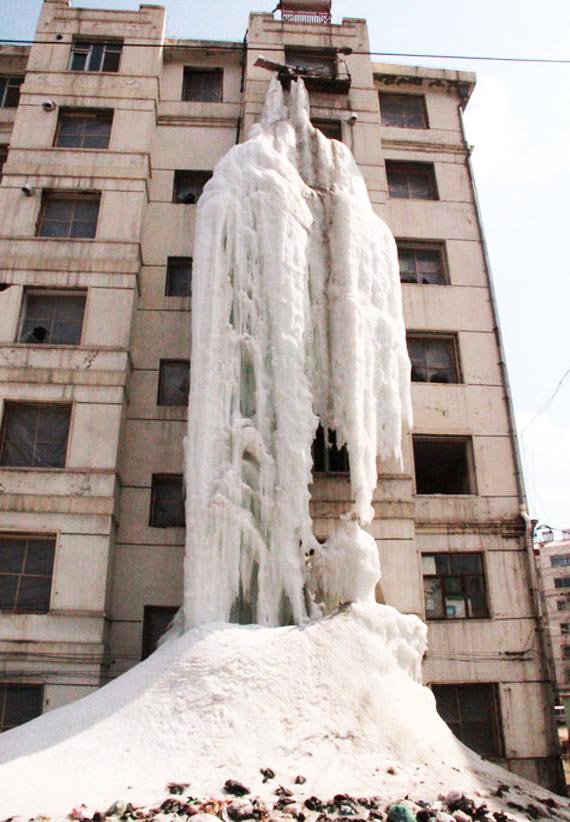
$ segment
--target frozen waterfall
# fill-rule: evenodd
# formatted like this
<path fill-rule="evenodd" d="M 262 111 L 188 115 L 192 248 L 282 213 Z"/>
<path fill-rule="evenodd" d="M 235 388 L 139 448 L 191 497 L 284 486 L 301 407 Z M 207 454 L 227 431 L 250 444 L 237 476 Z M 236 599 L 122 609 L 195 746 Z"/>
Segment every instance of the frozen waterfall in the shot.
<path fill-rule="evenodd" d="M 311 125 L 307 92 L 301 80 L 292 83 L 287 109 L 279 82 L 274 77 L 269 87 L 262 119 L 246 142 L 231 149 L 219 162 L 198 206 L 193 278 L 192 367 L 186 473 L 188 534 L 185 563 L 185 628 L 206 623 L 236 621 L 275 625 L 301 622 L 318 607 L 305 580 L 305 553 L 316 546 L 309 508 L 313 441 L 318 424 L 336 432 L 337 446 L 347 445 L 353 522 L 341 524 L 342 538 L 334 534 L 329 541 L 336 551 L 351 536 L 364 552 L 373 540 L 359 528 L 373 520 L 372 496 L 377 482 L 376 457 L 400 456 L 402 422 L 410 424 L 409 372 L 396 250 L 391 232 L 372 209 L 364 182 L 349 150 L 340 142 L 327 139 Z"/>

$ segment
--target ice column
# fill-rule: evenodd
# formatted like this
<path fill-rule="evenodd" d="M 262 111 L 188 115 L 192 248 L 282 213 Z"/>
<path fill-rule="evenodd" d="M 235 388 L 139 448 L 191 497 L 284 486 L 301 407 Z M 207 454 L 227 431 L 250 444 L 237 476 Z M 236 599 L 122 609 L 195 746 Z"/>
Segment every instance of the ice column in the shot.
<path fill-rule="evenodd" d="M 185 563 L 185 628 L 208 622 L 240 621 L 276 625 L 307 618 L 304 554 L 314 543 L 309 507 L 312 464 L 311 448 L 318 423 L 336 431 L 337 444 L 348 446 L 354 518 L 364 525 L 373 520 L 372 496 L 377 481 L 376 456 L 400 456 L 402 423 L 410 423 L 409 373 L 395 242 L 385 224 L 372 211 L 365 184 L 348 149 L 340 142 L 327 139 L 310 125 L 308 96 L 301 80 L 292 83 L 288 111 L 277 79 L 271 80 L 262 119 L 247 142 L 232 148 L 220 161 L 198 204 L 193 276 L 192 367 L 186 473 L 188 534 Z"/>

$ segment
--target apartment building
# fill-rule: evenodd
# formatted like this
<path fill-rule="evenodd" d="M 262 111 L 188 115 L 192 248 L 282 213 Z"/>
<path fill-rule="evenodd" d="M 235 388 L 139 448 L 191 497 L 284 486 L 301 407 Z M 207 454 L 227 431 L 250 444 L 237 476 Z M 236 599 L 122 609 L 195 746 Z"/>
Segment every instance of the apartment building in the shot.
<path fill-rule="evenodd" d="M 570 540 L 565 532 L 562 539 L 555 539 L 553 532 L 547 530 L 539 534 L 535 547 L 537 553 L 548 628 L 552 649 L 552 654 L 555 670 L 558 701 L 565 706 L 566 717 L 570 716 Z"/>
<path fill-rule="evenodd" d="M 467 744 L 518 773 L 557 790 L 562 784 L 542 618 L 523 506 L 524 496 L 496 315 L 461 117 L 476 80 L 469 72 L 372 63 L 365 20 L 349 19 L 331 25 L 325 3 L 291 3 L 280 13 L 251 13 L 243 43 L 164 38 L 164 8 L 142 4 L 138 11 L 86 10 L 64 0 L 44 0 L 33 46 L 0 48 L 0 158 L 4 160 L 0 199 L 0 730 L 89 693 L 148 655 L 181 602 L 185 530 L 182 473 L 190 366 L 191 282 L 195 204 L 218 159 L 247 134 L 260 115 L 270 73 L 255 64 L 259 56 L 305 70 L 314 124 L 352 149 L 376 209 L 397 236 L 413 380 L 414 430 L 404 441 L 405 464 L 380 463 L 374 526 L 383 572 L 379 599 L 428 621 L 430 643 L 424 674 L 449 725 Z M 339 514 L 349 507 L 345 454 L 316 442 L 313 498 L 315 535 L 326 538 Z"/>

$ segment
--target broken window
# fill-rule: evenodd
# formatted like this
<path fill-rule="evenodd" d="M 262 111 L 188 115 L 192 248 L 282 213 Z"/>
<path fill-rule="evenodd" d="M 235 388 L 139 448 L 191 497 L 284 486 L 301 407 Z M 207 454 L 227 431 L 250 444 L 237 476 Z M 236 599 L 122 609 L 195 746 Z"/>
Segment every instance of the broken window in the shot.
<path fill-rule="evenodd" d="M 72 71 L 97 72 L 118 72 L 119 68 L 123 44 L 119 41 L 95 41 L 76 39 L 72 44 L 70 57 L 69 68 Z"/>
<path fill-rule="evenodd" d="M 563 567 L 570 566 L 570 554 L 565 554 L 563 555 L 551 556 L 551 567 Z"/>
<path fill-rule="evenodd" d="M 79 109 L 80 110 L 61 110 L 55 141 L 55 147 L 94 149 L 106 149 L 109 144 L 113 115 L 113 111 L 101 110 L 88 111 Z"/>
<path fill-rule="evenodd" d="M 0 76 L 0 108 L 10 108 L 18 106 L 20 95 L 20 88 L 24 81 L 24 77 L 18 76 Z"/>
<path fill-rule="evenodd" d="M 29 291 L 25 294 L 24 312 L 19 341 L 32 344 L 47 344 L 78 345 L 81 339 L 86 298 L 85 294 L 45 293 L 36 293 Z"/>
<path fill-rule="evenodd" d="M 150 526 L 155 527 L 185 527 L 185 514 L 183 492 L 183 478 L 181 474 L 152 475 Z"/>
<path fill-rule="evenodd" d="M 395 198 L 431 200 L 438 200 L 438 195 L 433 164 L 423 163 L 394 161 L 386 160 L 386 168 L 389 196 Z"/>
<path fill-rule="evenodd" d="M 476 494 L 471 439 L 466 437 L 445 437 L 413 436 L 413 443 L 416 489 L 416 494 Z"/>
<path fill-rule="evenodd" d="M 456 340 L 452 337 L 437 336 L 431 337 L 409 335 L 407 339 L 408 351 L 412 366 L 411 377 L 412 381 L 419 382 L 444 383 L 459 383 L 459 373 Z"/>
<path fill-rule="evenodd" d="M 340 120 L 312 119 L 312 125 L 319 130 L 328 138 L 337 140 L 342 142 L 342 126 Z"/>
<path fill-rule="evenodd" d="M 191 257 L 168 257 L 166 273 L 166 287 L 165 292 L 167 296 L 188 296 L 191 294 L 192 272 L 193 261 Z"/>
<path fill-rule="evenodd" d="M 156 650 L 159 641 L 170 625 L 178 610 L 177 606 L 145 606 L 144 611 L 141 659 L 145 659 Z"/>
<path fill-rule="evenodd" d="M 207 182 L 212 176 L 212 171 L 175 170 L 174 177 L 173 202 L 179 204 L 195 204 L 201 195 L 204 187 Z"/>
<path fill-rule="evenodd" d="M 335 51 L 316 50 L 300 50 L 292 48 L 285 48 L 285 55 L 286 64 L 303 70 L 300 74 L 307 73 L 320 77 L 332 79 L 336 76 L 336 66 L 337 60 Z"/>
<path fill-rule="evenodd" d="M 383 126 L 392 127 L 426 129 L 428 127 L 427 114 L 424 96 L 419 95 L 387 93 L 381 92 L 379 96 L 380 100 L 381 122 Z"/>
<path fill-rule="evenodd" d="M 46 613 L 49 609 L 55 549 L 55 537 L 38 537 L 34 535 L 0 535 L 0 611 Z"/>
<path fill-rule="evenodd" d="M 436 553 L 438 554 L 422 554 L 422 567 L 424 590 L 424 597 L 427 619 L 455 619 L 484 618 L 489 616 L 482 553 Z"/>
<path fill-rule="evenodd" d="M 190 378 L 190 364 L 189 360 L 160 360 L 159 369 L 159 378 L 158 405 L 167 406 L 188 406 Z"/>
<path fill-rule="evenodd" d="M 554 581 L 555 588 L 563 588 L 570 587 L 570 577 L 565 577 L 567 578 L 555 578 Z"/>
<path fill-rule="evenodd" d="M 345 445 L 338 449 L 336 443 L 336 432 L 329 429 L 326 436 L 323 428 L 320 424 L 317 429 L 312 448 L 313 466 L 313 473 L 341 473 L 345 474 L 349 472 L 349 463 L 348 452 Z"/>
<path fill-rule="evenodd" d="M 184 69 L 182 99 L 184 101 L 209 102 L 222 102 L 223 75 L 223 68 L 196 67 L 186 66 Z"/>
<path fill-rule="evenodd" d="M 401 283 L 408 283 L 437 285 L 446 284 L 446 268 L 443 244 L 417 244 L 397 241 Z"/>
<path fill-rule="evenodd" d="M 72 238 L 91 239 L 96 236 L 97 221 L 100 201 L 100 194 L 67 194 L 48 192 L 43 195 L 41 208 L 37 228 L 37 235 L 41 237 L 54 238 Z"/>
<path fill-rule="evenodd" d="M 497 686 L 492 683 L 479 684 L 443 685 L 431 684 L 438 712 L 455 735 L 466 745 L 481 755 L 489 757 L 500 757 L 503 751 L 502 736 L 499 718 Z"/>
<path fill-rule="evenodd" d="M 29 721 L 41 715 L 43 706 L 43 686 L 38 685 L 1 683 L 0 688 L 0 733 Z"/>
<path fill-rule="evenodd" d="M 61 468 L 65 466 L 68 436 L 71 412 L 71 406 L 67 404 L 50 404 L 16 403 L 6 402 L 0 442 L 0 466 Z"/>

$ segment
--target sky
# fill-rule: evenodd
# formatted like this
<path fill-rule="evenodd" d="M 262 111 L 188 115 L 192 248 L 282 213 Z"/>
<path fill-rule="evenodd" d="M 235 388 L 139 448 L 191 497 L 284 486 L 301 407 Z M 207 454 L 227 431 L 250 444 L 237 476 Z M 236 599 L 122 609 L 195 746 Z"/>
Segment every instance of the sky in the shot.
<path fill-rule="evenodd" d="M 479 80 L 466 112 L 467 139 L 474 147 L 472 155 L 489 253 L 515 413 L 519 431 L 529 509 L 532 517 L 557 529 L 570 527 L 570 256 L 567 249 L 569 220 L 567 193 L 570 189 L 570 107 L 568 103 L 570 7 L 568 0 L 432 0 L 428 4 L 423 0 L 333 0 L 333 23 L 345 17 L 367 18 L 371 51 L 450 55 L 445 59 L 379 57 L 375 60 L 476 71 Z M 167 11 L 169 37 L 242 40 L 250 11 L 271 11 L 277 0 L 161 0 Z M 0 0 L 0 38 L 32 38 L 42 0 Z M 565 59 L 567 64 L 548 64 L 459 60 L 457 55 Z M 128 0 L 73 0 L 73 5 L 94 8 L 138 9 L 139 2 Z"/>

